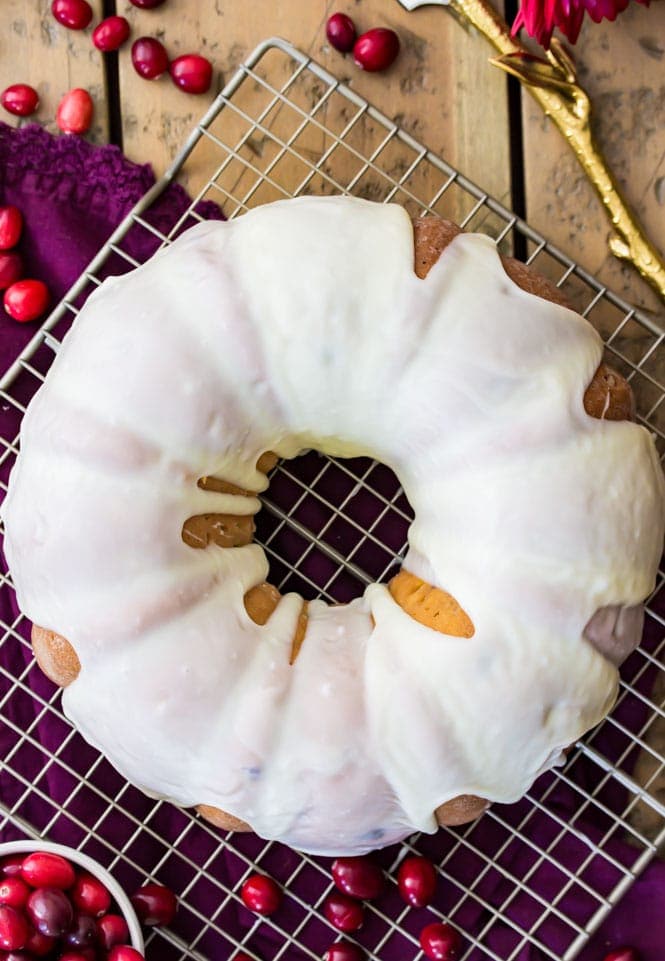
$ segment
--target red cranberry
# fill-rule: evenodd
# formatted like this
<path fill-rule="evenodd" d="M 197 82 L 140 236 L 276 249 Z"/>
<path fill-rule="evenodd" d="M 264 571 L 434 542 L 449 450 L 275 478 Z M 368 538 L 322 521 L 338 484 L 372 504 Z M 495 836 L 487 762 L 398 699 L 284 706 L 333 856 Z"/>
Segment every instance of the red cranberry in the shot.
<path fill-rule="evenodd" d="M 33 956 L 26 950 L 16 950 L 18 951 L 2 952 L 1 961 L 34 961 Z"/>
<path fill-rule="evenodd" d="M 326 26 L 326 36 L 331 45 L 337 50 L 343 53 L 350 52 L 353 48 L 357 35 L 355 25 L 353 21 L 348 15 L 339 12 L 332 15 L 328 20 Z"/>
<path fill-rule="evenodd" d="M 131 49 L 132 64 L 137 73 L 142 77 L 150 80 L 155 79 L 162 75 L 169 67 L 169 59 L 165 48 L 159 40 L 149 37 L 141 37 L 134 42 Z"/>
<path fill-rule="evenodd" d="M 394 61 L 399 53 L 400 45 L 399 38 L 395 32 L 386 28 L 374 28 L 361 35 L 357 40 L 353 48 L 353 58 L 357 66 L 369 72 L 381 71 L 387 69 Z"/>
<path fill-rule="evenodd" d="M 368 900 L 379 896 L 384 888 L 384 879 L 380 868 L 366 856 L 337 858 L 333 863 L 332 870 L 333 878 L 337 887 L 346 894 L 357 899 Z"/>
<path fill-rule="evenodd" d="M 126 18 L 121 16 L 112 15 L 100 22 L 94 30 L 92 34 L 92 41 L 96 48 L 104 52 L 117 50 L 128 38 L 130 34 L 130 25 Z"/>
<path fill-rule="evenodd" d="M 108 950 L 112 947 L 118 944 L 123 944 L 129 940 L 129 930 L 126 920 L 120 915 L 112 914 L 108 914 L 100 918 L 97 923 L 99 942 L 104 949 Z"/>
<path fill-rule="evenodd" d="M 25 949 L 31 956 L 38 957 L 43 957 L 49 954 L 54 948 L 56 943 L 56 939 L 43 934 L 34 928 L 32 928 L 25 945 Z"/>
<path fill-rule="evenodd" d="M 29 897 L 26 908 L 30 920 L 36 929 L 49 937 L 60 937 L 67 931 L 72 923 L 74 914 L 71 903 L 62 890 L 55 888 L 37 888 Z"/>
<path fill-rule="evenodd" d="M 152 9 L 157 7 L 164 3 L 164 0 L 129 0 L 135 7 L 145 9 Z"/>
<path fill-rule="evenodd" d="M 35 112 L 39 104 L 39 97 L 37 91 L 31 86 L 27 84 L 19 83 L 8 86 L 0 95 L 0 103 L 8 112 L 17 116 L 28 116 Z"/>
<path fill-rule="evenodd" d="M 108 954 L 107 961 L 145 961 L 144 956 L 130 945 L 124 944 L 126 945 L 117 945 L 112 948 Z"/>
<path fill-rule="evenodd" d="M 0 254 L 0 291 L 3 291 L 20 279 L 23 272 L 23 265 L 22 260 L 19 254 L 15 252 L 4 252 Z M 7 880 L 13 880 L 14 876 L 10 876 Z"/>
<path fill-rule="evenodd" d="M 3 903 L 0 907 L 0 948 L 9 951 L 19 950 L 25 946 L 29 933 L 29 926 L 28 921 L 24 914 L 16 908 Z"/>
<path fill-rule="evenodd" d="M 98 935 L 97 925 L 95 919 L 83 913 L 78 913 L 75 916 L 71 926 L 64 936 L 64 944 L 69 948 L 75 950 L 79 950 L 91 947 L 97 943 Z"/>
<path fill-rule="evenodd" d="M 8 250 L 14 247 L 19 241 L 22 232 L 23 224 L 23 218 L 19 209 L 12 205 L 9 205 L 0 207 L 0 250 Z"/>
<path fill-rule="evenodd" d="M 406 902 L 415 907 L 424 907 L 432 901 L 435 893 L 437 876 L 433 864 L 425 858 L 418 856 L 408 856 L 401 864 L 398 870 L 397 877 L 398 887 L 401 895 Z"/>
<path fill-rule="evenodd" d="M 83 949 L 79 950 L 67 950 L 62 954 L 58 955 L 57 961 L 95 961 L 95 952 L 90 949 Z"/>
<path fill-rule="evenodd" d="M 178 57 L 170 63 L 170 73 L 175 85 L 188 93 L 199 94 L 205 93 L 210 87 L 212 79 L 212 64 L 204 57 L 197 54 L 187 54 Z"/>
<path fill-rule="evenodd" d="M 462 940 L 458 931 L 445 921 L 427 925 L 420 933 L 420 945 L 426 956 L 434 961 L 454 961 L 460 951 Z"/>
<path fill-rule="evenodd" d="M 635 948 L 624 946 L 610 952 L 604 957 L 603 961 L 639 961 L 639 955 Z"/>
<path fill-rule="evenodd" d="M 23 862 L 25 855 L 23 854 L 11 854 L 5 856 L 0 862 L 0 876 L 5 877 L 20 876 Z"/>
<path fill-rule="evenodd" d="M 363 961 L 364 954 L 357 945 L 349 942 L 337 942 L 329 947 L 324 955 L 324 961 Z"/>
<path fill-rule="evenodd" d="M 169 925 L 172 921 L 175 915 L 177 907 L 177 901 L 173 892 L 165 886 L 150 882 L 138 889 L 131 898 L 131 902 L 141 922 L 146 926 Z"/>
<path fill-rule="evenodd" d="M 281 890 L 273 879 L 264 875 L 256 874 L 246 879 L 241 888 L 241 897 L 246 906 L 251 910 L 260 914 L 269 915 L 275 912 L 280 905 L 282 897 Z"/>
<path fill-rule="evenodd" d="M 74 884 L 76 877 L 75 871 L 71 863 L 63 857 L 57 854 L 48 852 L 34 852 L 25 858 L 21 872 L 23 880 L 33 888 L 51 888 L 68 889 Z"/>
<path fill-rule="evenodd" d="M 69 134 L 83 134 L 90 128 L 94 110 L 94 106 L 91 96 L 84 88 L 74 88 L 64 95 L 57 109 L 56 118 L 57 125 L 62 132 Z"/>
<path fill-rule="evenodd" d="M 20 908 L 24 906 L 30 894 L 30 889 L 26 883 L 19 877 L 11 877 L 0 880 L 0 903 L 11 905 L 13 907 Z"/>
<path fill-rule="evenodd" d="M 364 919 L 364 909 L 361 903 L 357 900 L 339 892 L 334 892 L 326 898 L 323 907 L 325 916 L 332 925 L 341 931 L 349 933 L 356 931 L 362 926 Z"/>
<path fill-rule="evenodd" d="M 81 871 L 77 876 L 70 894 L 71 901 L 79 911 L 92 917 L 101 917 L 109 910 L 111 903 L 111 895 L 101 881 L 87 871 Z"/>
<path fill-rule="evenodd" d="M 86 0 L 53 0 L 51 7 L 52 13 L 56 20 L 64 26 L 70 29 L 77 30 L 83 29 L 88 26 L 91 21 L 93 14 L 92 8 Z"/>

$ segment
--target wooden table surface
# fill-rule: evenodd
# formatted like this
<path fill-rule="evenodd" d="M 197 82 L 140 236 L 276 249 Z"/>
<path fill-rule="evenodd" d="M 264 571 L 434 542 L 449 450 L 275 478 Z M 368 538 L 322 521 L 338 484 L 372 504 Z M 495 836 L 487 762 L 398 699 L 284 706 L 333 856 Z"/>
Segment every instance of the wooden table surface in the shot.
<path fill-rule="evenodd" d="M 91 141 L 120 143 L 129 159 L 151 163 L 159 175 L 180 147 L 186 135 L 241 60 L 264 38 L 277 34 L 290 40 L 492 195 L 522 214 L 534 227 L 627 300 L 662 317 L 663 303 L 634 271 L 608 254 L 609 224 L 599 202 L 562 137 L 527 93 L 518 89 L 510 111 L 506 77 L 487 62 L 492 52 L 483 37 L 468 33 L 441 7 L 423 7 L 409 14 L 394 0 L 169 0 L 154 10 L 138 10 L 126 0 L 91 0 L 95 15 L 92 26 L 81 32 L 67 31 L 52 18 L 49 0 L 2 0 L 2 31 L 0 35 L 0 88 L 19 81 L 34 84 L 41 96 L 40 108 L 34 119 L 56 133 L 55 110 L 62 93 L 74 86 L 87 87 L 97 106 Z M 649 9 L 633 2 L 614 24 L 586 24 L 575 50 L 581 80 L 592 98 L 597 137 L 629 203 L 637 212 L 655 246 L 665 252 L 665 0 L 655 0 Z M 171 56 L 199 50 L 214 62 L 214 84 L 209 94 L 192 97 L 175 88 L 167 76 L 151 82 L 140 79 L 131 66 L 129 42 L 111 62 L 91 45 L 91 27 L 112 10 L 130 19 L 133 38 L 152 34 L 163 41 Z M 383 25 L 397 30 L 403 44 L 400 56 L 388 73 L 365 74 L 326 44 L 325 18 L 338 9 L 351 14 L 361 30 Z M 194 191 L 202 172 L 186 168 L 184 182 Z"/>

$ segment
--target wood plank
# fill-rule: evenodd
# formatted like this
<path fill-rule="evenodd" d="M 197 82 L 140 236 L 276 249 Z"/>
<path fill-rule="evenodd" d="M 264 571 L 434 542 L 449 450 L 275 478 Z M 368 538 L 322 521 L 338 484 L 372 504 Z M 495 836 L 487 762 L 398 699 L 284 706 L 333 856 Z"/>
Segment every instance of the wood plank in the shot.
<path fill-rule="evenodd" d="M 90 0 L 94 13 L 93 24 L 84 31 L 71 31 L 62 26 L 52 17 L 50 0 L 2 0 L 3 31 L 0 40 L 0 89 L 21 82 L 31 84 L 39 92 L 40 102 L 38 110 L 31 118 L 21 119 L 13 116 L 0 108 L 1 119 L 13 126 L 37 121 L 53 133 L 59 133 L 55 120 L 57 106 L 64 93 L 75 87 L 82 87 L 88 90 L 95 104 L 94 124 L 87 136 L 92 142 L 107 143 L 109 129 L 104 65 L 102 55 L 91 43 L 92 26 L 101 18 L 102 0 Z"/>
<path fill-rule="evenodd" d="M 222 2 L 192 5 L 188 0 L 171 0 L 156 11 L 132 10 L 133 38 L 151 33 L 163 40 L 171 56 L 200 50 L 215 63 L 215 90 L 208 95 L 192 96 L 175 89 L 167 76 L 148 83 L 134 73 L 127 48 L 120 53 L 120 70 L 125 152 L 136 161 L 150 161 L 158 174 L 165 169 L 216 92 L 260 41 L 274 35 L 285 36 L 413 135 L 506 203 L 510 199 L 509 146 L 505 80 L 487 67 L 488 51 L 482 39 L 468 35 L 441 8 L 422 8 L 409 14 L 396 2 L 381 1 L 304 3 L 294 0 L 255 0 L 251 3 Z M 327 15 L 338 10 L 351 14 L 361 32 L 377 25 L 396 29 L 403 46 L 396 64 L 387 73 L 367 74 L 355 67 L 350 56 L 343 56 L 328 46 L 324 33 Z M 183 174 L 190 191 L 196 191 L 207 178 L 217 159 L 213 148 L 198 150 Z M 332 102 L 319 114 L 324 124 L 336 124 Z M 355 170 L 350 157 L 348 171 L 350 180 Z M 317 144 L 308 145 L 314 155 Z"/>
<path fill-rule="evenodd" d="M 665 3 L 655 3 L 649 8 L 634 3 L 613 23 L 594 24 L 587 20 L 574 51 L 581 81 L 591 98 L 596 137 L 627 201 L 638 214 L 652 242 L 665 256 Z M 523 100 L 527 213 L 530 223 L 602 281 L 635 304 L 662 316 L 663 302 L 629 266 L 610 255 L 606 242 L 612 230 L 600 203 L 563 138 L 527 94 Z"/>

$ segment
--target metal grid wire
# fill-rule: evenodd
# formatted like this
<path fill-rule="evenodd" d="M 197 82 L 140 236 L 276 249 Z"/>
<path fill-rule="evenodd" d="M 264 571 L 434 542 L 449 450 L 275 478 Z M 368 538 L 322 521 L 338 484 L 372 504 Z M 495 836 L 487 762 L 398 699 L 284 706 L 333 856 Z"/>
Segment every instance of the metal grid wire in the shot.
<path fill-rule="evenodd" d="M 0 381 L 3 428 L 0 475 L 3 492 L 17 451 L 20 419 L 82 301 L 104 275 L 133 267 L 132 236 L 148 230 L 157 244 L 166 243 L 200 215 L 199 200 L 215 200 L 228 218 L 269 200 L 306 193 L 348 193 L 402 204 L 413 214 L 432 212 L 494 237 L 504 253 L 516 252 L 560 285 L 575 305 L 604 335 L 609 361 L 630 379 L 637 398 L 639 420 L 653 432 L 663 456 L 662 332 L 654 319 L 639 313 L 603 287 L 526 225 L 313 62 L 281 40 L 269 40 L 241 66 L 192 135 L 165 178 L 146 195 Z M 389 874 L 410 850 L 432 858 L 442 875 L 436 900 L 428 909 L 406 908 L 393 887 L 370 907 L 358 940 L 370 958 L 419 958 L 418 933 L 425 923 L 446 917 L 465 933 L 464 958 L 513 961 L 530 945 L 555 961 L 572 960 L 665 840 L 665 671 L 663 661 L 663 572 L 649 605 L 643 644 L 623 666 L 620 699 L 611 716 L 571 751 L 564 769 L 543 775 L 519 804 L 494 806 L 474 824 L 414 838 L 377 856 Z M 174 928 L 150 933 L 148 959 L 229 958 L 240 948 L 254 958 L 319 958 L 336 936 L 321 908 L 331 885 L 328 860 L 301 856 L 251 835 L 227 835 L 164 802 L 148 798 L 126 782 L 71 727 L 61 713 L 59 694 L 36 667 L 29 653 L 29 625 L 17 611 L 9 574 L 2 574 L 3 634 L 0 644 L 0 733 L 10 746 L 0 770 L 0 840 L 38 836 L 72 844 L 104 863 L 129 890 L 150 876 L 173 886 L 182 899 Z M 389 577 L 403 552 L 411 513 L 393 475 L 384 466 L 361 459 L 339 461 L 312 453 L 276 468 L 259 519 L 258 539 L 268 552 L 273 584 L 339 602 L 360 594 L 366 582 Z M 271 918 L 257 918 L 243 907 L 238 894 L 242 879 L 258 869 L 274 876 L 288 892 L 282 909 Z M 156 214 L 155 199 L 186 163 L 203 184 L 186 216 L 166 225 Z"/>

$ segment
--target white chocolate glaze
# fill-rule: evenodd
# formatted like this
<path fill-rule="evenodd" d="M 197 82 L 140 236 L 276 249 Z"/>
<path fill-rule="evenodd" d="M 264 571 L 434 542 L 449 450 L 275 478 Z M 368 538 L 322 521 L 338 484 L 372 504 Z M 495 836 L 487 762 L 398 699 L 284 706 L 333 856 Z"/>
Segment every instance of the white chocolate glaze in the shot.
<path fill-rule="evenodd" d="M 462 792 L 500 801 L 516 801 L 569 744 L 602 718 L 616 697 L 617 671 L 610 659 L 617 616 L 609 616 L 607 659 L 582 635 L 597 610 L 636 607 L 652 589 L 663 540 L 664 484 L 652 439 L 640 425 L 593 420 L 583 410 L 583 393 L 601 359 L 602 344 L 590 325 L 575 313 L 522 292 L 505 275 L 492 241 L 476 234 L 456 237 L 424 281 L 414 275 L 412 226 L 404 209 L 341 198 L 305 198 L 261 207 L 232 222 L 201 224 L 126 278 L 108 280 L 89 298 L 25 418 L 19 455 L 5 503 L 6 547 L 22 610 L 35 622 L 70 639 L 82 664 L 80 675 L 64 692 L 64 708 L 78 727 L 134 783 L 183 805 L 208 803 L 249 822 L 259 834 L 316 853 L 358 853 L 436 826 L 433 809 Z M 380 584 L 344 607 L 311 602 L 305 642 L 293 666 L 288 663 L 301 599 L 287 594 L 265 626 L 256 626 L 244 611 L 243 594 L 269 574 L 260 547 L 190 549 L 181 539 L 182 522 L 196 513 L 256 511 L 258 499 L 201 491 L 196 479 L 211 474 L 258 493 L 266 481 L 253 465 L 267 449 L 287 458 L 311 446 L 336 455 L 366 454 L 395 470 L 415 511 L 405 568 L 453 594 L 475 623 L 472 639 L 448 637 L 409 619 Z"/>

